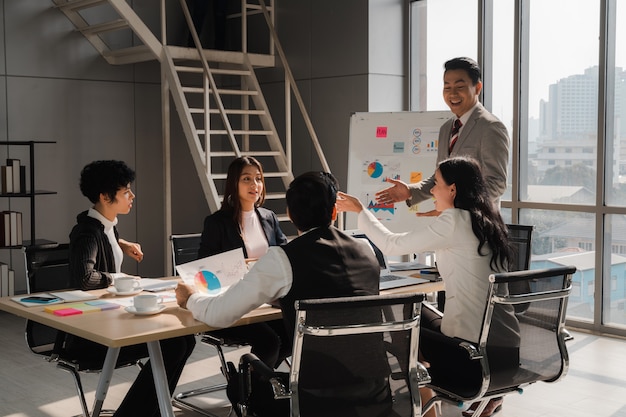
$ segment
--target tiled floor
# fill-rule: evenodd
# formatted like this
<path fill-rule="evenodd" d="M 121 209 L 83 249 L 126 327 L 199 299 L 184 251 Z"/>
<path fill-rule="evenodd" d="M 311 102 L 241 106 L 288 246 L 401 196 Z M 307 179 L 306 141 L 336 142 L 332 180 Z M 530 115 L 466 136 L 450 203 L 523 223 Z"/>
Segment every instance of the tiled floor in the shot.
<path fill-rule="evenodd" d="M 506 397 L 502 411 L 494 415 L 498 417 L 559 417 L 563 416 L 626 417 L 626 340 L 595 336 L 572 331 L 575 339 L 567 343 L 570 356 L 570 369 L 568 375 L 560 381 L 551 384 L 539 383 L 527 387 L 522 395 L 511 395 Z M 3 385 L 0 391 L 0 416 L 21 417 L 66 417 L 80 414 L 80 409 L 70 375 L 61 371 L 27 351 L 23 335 L 23 320 L 9 314 L 0 312 L 0 377 Z M 220 380 L 218 362 L 214 349 L 199 343 L 184 371 L 177 391 L 183 391 L 203 386 Z M 115 372 L 105 407 L 114 408 L 125 394 L 137 371 L 131 367 Z M 92 403 L 98 375 L 82 375 L 88 398 L 88 405 Z M 216 398 L 199 400 L 208 407 L 224 406 L 228 404 L 223 395 Z M 461 417 L 460 410 L 453 405 L 443 405 L 443 417 Z M 245 349 L 227 351 L 228 357 L 235 363 Z M 186 417 L 198 414 L 181 411 L 176 415 Z M 221 415 L 226 416 L 229 410 L 223 407 Z"/>

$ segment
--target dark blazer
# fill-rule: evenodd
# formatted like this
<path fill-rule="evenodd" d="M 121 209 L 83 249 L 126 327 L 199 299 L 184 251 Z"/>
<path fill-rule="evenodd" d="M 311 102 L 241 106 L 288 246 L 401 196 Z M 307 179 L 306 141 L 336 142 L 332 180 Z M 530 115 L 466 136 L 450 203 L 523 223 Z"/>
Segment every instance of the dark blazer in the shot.
<path fill-rule="evenodd" d="M 202 258 L 238 248 L 243 248 L 244 256 L 248 257 L 244 242 L 240 234 L 240 226 L 233 220 L 231 211 L 219 210 L 205 218 L 198 257 Z M 268 209 L 257 207 L 255 211 L 260 220 L 265 235 L 268 242 L 269 246 L 278 246 L 287 243 L 287 239 L 280 227 L 279 222 L 274 212 Z"/>
<path fill-rule="evenodd" d="M 499 205 L 500 198 L 506 189 L 508 160 L 509 154 L 509 138 L 506 128 L 502 122 L 488 111 L 479 103 L 462 129 L 459 137 L 451 153 L 449 151 L 450 135 L 455 117 L 451 118 L 442 125 L 439 132 L 437 164 L 449 157 L 460 156 L 470 156 L 474 158 L 480 163 L 483 174 L 485 178 L 488 192 L 494 202 Z M 431 198 L 430 190 L 434 185 L 434 172 L 431 177 L 416 184 L 409 184 L 412 194 L 411 200 L 408 202 L 412 205 Z"/>

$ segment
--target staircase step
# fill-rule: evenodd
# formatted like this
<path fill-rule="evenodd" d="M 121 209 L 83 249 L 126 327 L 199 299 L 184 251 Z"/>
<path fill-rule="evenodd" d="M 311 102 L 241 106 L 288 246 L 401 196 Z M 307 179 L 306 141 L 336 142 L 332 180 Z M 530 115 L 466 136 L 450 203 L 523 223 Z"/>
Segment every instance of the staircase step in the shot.
<path fill-rule="evenodd" d="M 286 193 L 267 193 L 265 197 L 265 200 L 276 200 L 285 199 L 286 197 Z M 222 201 L 223 201 L 224 196 L 223 195 L 219 195 L 219 200 Z M 216 178 L 215 174 L 214 176 L 213 174 L 213 178 Z"/>
<path fill-rule="evenodd" d="M 71 10 L 79 10 L 96 6 L 98 5 L 107 3 L 107 0 L 71 0 L 61 4 L 56 4 L 56 6 L 62 9 Z"/>
<path fill-rule="evenodd" d="M 286 177 L 290 174 L 287 172 L 267 172 L 267 171 L 263 173 L 263 174 L 265 178 L 275 178 Z M 211 173 L 210 176 L 211 178 L 224 180 L 228 177 L 226 173 Z"/>
<path fill-rule="evenodd" d="M 105 51 L 101 54 L 110 62 L 112 61 L 117 65 L 137 63 L 151 61 L 157 59 L 157 58 L 147 45 L 138 45 L 132 47 L 122 48 L 110 51 Z"/>
<path fill-rule="evenodd" d="M 247 135 L 264 136 L 268 136 L 273 135 L 273 131 L 259 130 L 233 130 L 234 135 Z M 226 135 L 229 133 L 225 130 L 210 130 L 208 134 L 215 135 Z M 204 135 L 206 131 L 203 129 L 199 129 L 195 131 L 200 135 Z"/>
<path fill-rule="evenodd" d="M 244 70 L 232 69 L 214 68 L 210 68 L 211 74 L 230 75 L 246 76 L 250 75 L 250 71 Z M 204 71 L 202 67 L 175 66 L 176 72 L 199 73 L 203 73 Z"/>
<path fill-rule="evenodd" d="M 285 199 L 286 197 L 286 193 L 282 192 L 284 193 L 266 193 L 265 199 L 268 200 L 276 200 Z"/>
<path fill-rule="evenodd" d="M 114 31 L 130 27 L 125 19 L 119 19 L 114 21 L 101 23 L 102 24 L 91 25 L 84 28 L 78 30 L 85 35 L 95 34 Z"/>
<path fill-rule="evenodd" d="M 221 89 L 217 89 L 218 93 L 221 95 L 236 95 L 245 96 L 243 95 L 252 96 L 257 96 L 259 95 L 258 91 L 248 90 Z M 182 87 L 183 92 L 188 93 L 192 93 L 203 94 L 206 90 L 202 87 Z M 212 93 L 211 88 L 207 92 Z"/>
<path fill-rule="evenodd" d="M 225 114 L 242 115 L 264 115 L 267 113 L 263 110 L 257 110 L 235 109 L 225 109 Z M 204 108 L 190 108 L 190 112 L 194 114 L 204 114 Z M 209 111 L 210 114 L 218 114 L 220 113 L 219 109 L 212 108 Z"/>
<path fill-rule="evenodd" d="M 275 156 L 279 156 L 283 154 L 278 151 L 253 151 L 247 152 L 243 151 L 239 153 L 243 156 L 264 157 Z M 209 155 L 210 157 L 217 158 L 228 157 L 233 158 L 237 157 L 234 151 L 223 151 L 221 152 L 210 152 Z"/>

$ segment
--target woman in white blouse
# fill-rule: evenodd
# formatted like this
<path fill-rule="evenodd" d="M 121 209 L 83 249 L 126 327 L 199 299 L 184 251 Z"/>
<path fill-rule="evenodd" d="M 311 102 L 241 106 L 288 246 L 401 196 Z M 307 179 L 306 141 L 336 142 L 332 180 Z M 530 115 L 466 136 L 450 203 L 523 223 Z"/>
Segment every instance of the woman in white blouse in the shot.
<path fill-rule="evenodd" d="M 356 197 L 341 192 L 337 201 L 338 211 L 358 212 L 358 226 L 386 255 L 401 255 L 435 250 L 438 270 L 446 285 L 445 312 L 443 317 L 426 308 L 422 308 L 420 351 L 434 373 L 461 379 L 465 377 L 472 378 L 472 365 L 461 358 L 455 358 L 436 341 L 443 336 L 460 338 L 476 343 L 479 339 L 489 284 L 488 277 L 491 273 L 506 271 L 512 255 L 512 249 L 508 239 L 507 228 L 488 196 L 484 179 L 477 161 L 468 157 L 454 157 L 441 162 L 435 173 L 435 184 L 431 190 L 439 216 L 428 226 L 401 233 L 392 233 L 368 211 Z M 498 326 L 497 340 L 490 340 L 490 344 L 507 349 L 519 349 L 519 327 L 512 308 L 503 310 L 494 316 L 492 326 Z"/>

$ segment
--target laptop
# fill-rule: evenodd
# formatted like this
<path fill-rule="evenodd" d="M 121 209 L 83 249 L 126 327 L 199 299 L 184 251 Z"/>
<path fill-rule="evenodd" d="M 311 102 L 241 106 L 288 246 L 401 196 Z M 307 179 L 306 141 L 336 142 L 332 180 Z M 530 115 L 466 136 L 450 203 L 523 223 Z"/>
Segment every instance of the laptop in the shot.
<path fill-rule="evenodd" d="M 408 286 L 424 283 L 431 282 L 429 279 L 398 275 L 394 275 L 390 271 L 388 260 L 386 256 L 382 252 L 362 231 L 356 230 L 347 230 L 343 232 L 357 239 L 361 239 L 369 245 L 375 254 L 380 266 L 380 278 L 379 289 L 383 290 Z"/>

